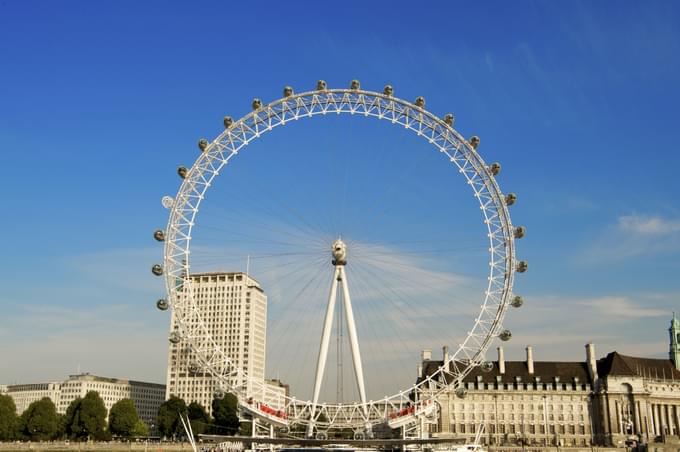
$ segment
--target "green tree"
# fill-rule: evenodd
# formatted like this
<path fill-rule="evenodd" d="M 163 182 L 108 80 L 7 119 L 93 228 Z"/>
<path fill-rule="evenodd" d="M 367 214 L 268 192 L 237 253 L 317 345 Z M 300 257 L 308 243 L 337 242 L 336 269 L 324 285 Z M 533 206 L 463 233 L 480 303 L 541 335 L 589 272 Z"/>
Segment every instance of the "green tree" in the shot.
<path fill-rule="evenodd" d="M 232 435 L 238 431 L 240 425 L 237 410 L 237 398 L 233 394 L 227 393 L 222 399 L 218 398 L 215 398 L 212 403 L 212 415 L 216 426 L 220 427 L 217 433 Z"/>
<path fill-rule="evenodd" d="M 83 399 L 77 398 L 68 407 L 65 417 L 65 429 L 67 434 L 75 438 L 86 439 L 105 440 L 109 438 L 110 434 L 106 429 L 106 419 L 107 411 L 103 401 L 96 391 L 89 391 Z"/>
<path fill-rule="evenodd" d="M 11 396 L 7 395 L 0 395 L 0 441 L 8 441 L 15 438 L 19 424 L 19 420 L 16 411 L 16 406 Z"/>
<path fill-rule="evenodd" d="M 56 408 L 54 404 L 49 397 L 45 397 L 40 400 L 32 402 L 22 415 L 21 422 L 23 433 L 27 438 L 33 441 L 53 440 L 57 435 L 59 428 L 59 420 L 57 415 Z"/>
<path fill-rule="evenodd" d="M 197 435 L 205 433 L 211 421 L 210 417 L 206 410 L 203 406 L 196 402 L 191 402 L 187 409 L 187 414 L 190 421 L 192 430 L 195 436 Z"/>
<path fill-rule="evenodd" d="M 79 431 L 79 426 L 73 423 L 75 419 L 81 403 L 83 399 L 79 397 L 71 402 L 67 408 L 66 412 L 62 419 L 62 428 L 66 436 L 74 438 L 78 437 Z"/>
<path fill-rule="evenodd" d="M 183 399 L 173 395 L 161 405 L 158 412 L 157 423 L 158 430 L 161 436 L 172 437 L 183 434 L 183 429 L 182 424 L 179 418 L 179 415 L 185 416 L 187 413 L 187 409 L 186 404 Z"/>
<path fill-rule="evenodd" d="M 130 399 L 121 399 L 112 406 L 109 413 L 109 430 L 112 434 L 128 438 L 132 436 L 139 420 L 138 414 L 134 402 Z"/>
<path fill-rule="evenodd" d="M 145 422 L 140 419 L 139 419 L 135 425 L 135 426 L 132 432 L 132 436 L 135 437 L 148 437 L 149 435 L 149 429 Z"/>

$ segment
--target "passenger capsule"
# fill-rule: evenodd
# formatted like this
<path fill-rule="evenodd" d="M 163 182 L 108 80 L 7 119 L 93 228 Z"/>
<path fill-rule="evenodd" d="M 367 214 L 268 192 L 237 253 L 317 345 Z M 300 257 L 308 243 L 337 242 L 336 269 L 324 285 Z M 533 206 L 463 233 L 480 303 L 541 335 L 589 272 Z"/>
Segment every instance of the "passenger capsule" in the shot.
<path fill-rule="evenodd" d="M 164 208 L 169 209 L 174 205 L 174 199 L 170 196 L 163 196 L 162 200 L 161 198 L 161 203 Z"/>
<path fill-rule="evenodd" d="M 323 80 L 319 80 L 317 81 L 316 90 L 321 91 L 322 91 L 327 89 L 327 85 L 325 81 Z"/>
<path fill-rule="evenodd" d="M 162 311 L 166 311 L 168 309 L 169 305 L 166 299 L 158 299 L 156 303 L 156 307 L 160 310 Z"/>
<path fill-rule="evenodd" d="M 177 174 L 183 179 L 185 179 L 188 173 L 188 169 L 187 168 L 183 166 L 179 166 L 177 169 Z"/>
<path fill-rule="evenodd" d="M 181 340 L 181 336 L 179 332 L 175 331 L 174 331 L 170 333 L 169 338 L 169 342 L 173 344 L 178 344 Z"/>
<path fill-rule="evenodd" d="M 477 136 L 472 136 L 469 140 L 469 142 L 472 148 L 476 150 L 478 147 L 480 143 L 480 138 Z"/>
<path fill-rule="evenodd" d="M 353 79 L 355 80 L 352 80 L 350 85 L 350 89 L 355 90 L 359 90 L 360 88 L 360 84 L 359 80 Z"/>
<path fill-rule="evenodd" d="M 518 308 L 522 306 L 523 304 L 523 299 L 521 296 L 517 295 L 515 296 L 514 296 L 511 302 L 511 306 Z"/>
<path fill-rule="evenodd" d="M 508 341 L 511 339 L 512 335 L 512 333 L 508 329 L 504 330 L 499 334 L 499 338 L 503 341 Z"/>
<path fill-rule="evenodd" d="M 444 117 L 444 121 L 447 125 L 452 126 L 453 126 L 455 119 L 454 115 L 451 113 L 447 113 Z"/>
<path fill-rule="evenodd" d="M 284 98 L 285 97 L 289 97 L 293 95 L 294 93 L 294 91 L 292 87 L 290 86 L 286 86 L 283 91 Z"/>
<path fill-rule="evenodd" d="M 152 267 L 152 273 L 157 276 L 161 276 L 163 274 L 163 270 L 162 266 L 158 264 L 154 264 Z"/>
<path fill-rule="evenodd" d="M 189 372 L 192 373 L 196 373 L 200 370 L 200 366 L 195 362 L 193 361 L 189 363 L 188 368 Z"/>
<path fill-rule="evenodd" d="M 225 116 L 223 119 L 223 123 L 225 128 L 227 129 L 231 127 L 233 123 L 234 122 L 232 117 L 230 116 Z"/>
<path fill-rule="evenodd" d="M 219 388 L 214 391 L 214 397 L 217 399 L 222 399 L 225 397 L 226 393 L 223 389 Z"/>
<path fill-rule="evenodd" d="M 514 233 L 514 237 L 518 239 L 524 237 L 526 233 L 526 228 L 523 226 L 519 226 L 515 228 Z"/>
<path fill-rule="evenodd" d="M 516 194 L 512 193 L 509 193 L 505 198 L 506 205 L 509 206 L 513 205 L 516 202 L 517 198 Z"/>
<path fill-rule="evenodd" d="M 208 145 L 208 141 L 207 140 L 202 138 L 202 139 L 199 140 L 198 145 L 199 149 L 203 152 L 207 149 Z"/>
<path fill-rule="evenodd" d="M 425 98 L 422 96 L 418 96 L 415 101 L 415 105 L 420 108 L 424 108 L 425 106 Z"/>
<path fill-rule="evenodd" d="M 390 85 L 386 85 L 384 88 L 383 93 L 384 95 L 389 96 L 393 96 L 393 91 L 394 93 L 393 87 Z"/>
<path fill-rule="evenodd" d="M 468 392 L 466 388 L 461 384 L 462 385 L 455 389 L 455 393 L 457 397 L 462 399 L 466 397 Z"/>
<path fill-rule="evenodd" d="M 522 273 L 526 272 L 528 269 L 528 262 L 526 261 L 520 261 L 517 263 L 516 270 L 517 272 Z"/>
<path fill-rule="evenodd" d="M 154 231 L 154 237 L 156 241 L 162 242 L 165 240 L 165 236 L 164 231 L 163 231 L 159 229 L 159 230 Z"/>
<path fill-rule="evenodd" d="M 253 100 L 251 105 L 253 110 L 257 110 L 261 108 L 262 107 L 262 103 L 260 99 L 257 98 L 253 99 Z"/>
<path fill-rule="evenodd" d="M 494 366 L 492 362 L 490 361 L 485 361 L 480 364 L 480 366 L 481 370 L 486 373 L 490 372 L 493 370 Z"/>
<path fill-rule="evenodd" d="M 492 175 L 497 176 L 501 171 L 501 166 L 499 163 L 495 162 L 496 163 L 492 163 L 489 167 L 489 171 L 490 171 Z"/>

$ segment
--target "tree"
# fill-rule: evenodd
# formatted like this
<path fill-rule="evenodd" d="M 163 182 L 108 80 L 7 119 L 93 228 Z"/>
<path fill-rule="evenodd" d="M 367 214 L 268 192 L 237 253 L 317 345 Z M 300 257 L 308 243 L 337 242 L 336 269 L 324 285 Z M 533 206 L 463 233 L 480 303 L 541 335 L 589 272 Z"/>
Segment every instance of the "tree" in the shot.
<path fill-rule="evenodd" d="M 135 426 L 132 432 L 132 436 L 135 437 L 148 437 L 149 435 L 149 431 L 148 427 L 145 422 L 140 419 L 139 419 L 135 425 Z"/>
<path fill-rule="evenodd" d="M 180 420 L 179 415 L 185 416 L 187 412 L 186 404 L 183 399 L 173 395 L 161 405 L 158 412 L 157 423 L 158 430 L 161 436 L 172 437 L 183 432 L 183 428 Z"/>
<path fill-rule="evenodd" d="M 96 391 L 89 391 L 83 399 L 77 398 L 69 405 L 65 417 L 66 433 L 75 438 L 103 440 L 108 439 L 110 435 L 106 428 L 106 419 L 107 411 L 103 401 Z"/>
<path fill-rule="evenodd" d="M 40 400 L 32 402 L 21 416 L 22 433 L 28 438 L 33 441 L 37 441 L 50 440 L 55 438 L 59 429 L 59 422 L 55 406 L 49 397 L 45 397 Z"/>
<path fill-rule="evenodd" d="M 78 410 L 83 399 L 79 397 L 71 402 L 67 408 L 66 412 L 62 419 L 62 428 L 66 436 L 71 437 L 77 437 L 79 433 L 79 428 L 74 422 Z"/>
<path fill-rule="evenodd" d="M 134 436 L 134 432 L 139 419 L 135 405 L 131 399 L 121 399 L 112 406 L 109 413 L 109 430 L 112 434 L 127 438 Z"/>
<path fill-rule="evenodd" d="M 206 410 L 203 406 L 196 402 L 191 402 L 187 409 L 187 414 L 190 421 L 192 430 L 194 435 L 197 435 L 205 433 L 211 421 L 210 417 Z"/>
<path fill-rule="evenodd" d="M 14 439 L 19 424 L 19 420 L 16 411 L 16 406 L 11 396 L 7 395 L 0 395 L 0 441 L 8 441 Z"/>
<path fill-rule="evenodd" d="M 229 435 L 235 434 L 239 428 L 239 420 L 237 412 L 237 398 L 233 394 L 227 393 L 222 399 L 218 398 L 215 398 L 212 403 L 212 413 L 215 425 L 222 428 L 218 433 L 225 433 Z"/>

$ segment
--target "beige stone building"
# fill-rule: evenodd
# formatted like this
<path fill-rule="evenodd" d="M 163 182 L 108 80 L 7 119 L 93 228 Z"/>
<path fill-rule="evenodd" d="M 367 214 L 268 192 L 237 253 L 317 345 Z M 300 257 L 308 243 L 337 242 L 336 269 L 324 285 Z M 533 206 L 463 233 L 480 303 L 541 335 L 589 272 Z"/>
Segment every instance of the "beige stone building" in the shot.
<path fill-rule="evenodd" d="M 7 385 L 7 394 L 13 398 L 17 409 L 17 413 L 21 414 L 32 402 L 37 401 L 45 397 L 49 397 L 55 405 L 57 412 L 61 414 L 65 413 L 71 402 L 79 397 L 83 397 L 90 391 L 96 391 L 101 397 L 108 412 L 115 403 L 122 399 L 131 399 L 135 405 L 139 417 L 151 428 L 155 423 L 159 407 L 165 399 L 165 385 L 145 382 L 96 376 L 85 373 L 84 374 L 72 375 L 67 380 L 60 382 Z"/>
<path fill-rule="evenodd" d="M 165 401 L 165 385 L 161 384 L 96 376 L 85 373 L 85 374 L 72 375 L 65 381 L 60 384 L 60 393 L 57 404 L 58 413 L 64 413 L 72 401 L 79 397 L 84 397 L 89 391 L 96 391 L 101 397 L 108 412 L 115 403 L 123 399 L 131 399 L 135 405 L 138 415 L 150 428 L 154 426 L 160 405 Z"/>
<path fill-rule="evenodd" d="M 483 372 L 477 367 L 465 379 L 463 383 L 468 395 L 461 399 L 452 391 L 448 391 L 437 398 L 440 414 L 438 424 L 430 425 L 430 434 L 435 437 L 455 437 L 470 443 L 474 439 L 479 429 L 483 427 L 482 440 L 485 444 L 516 444 L 520 443 L 544 445 L 554 444 L 583 446 L 590 445 L 592 434 L 590 421 L 592 384 L 586 364 L 582 362 L 555 362 L 533 361 L 533 349 L 527 346 L 527 361 L 505 361 L 502 347 L 498 349 L 498 358 L 490 372 Z M 423 375 L 433 374 L 442 364 L 443 360 L 432 360 L 427 350 L 423 357 Z"/>
<path fill-rule="evenodd" d="M 58 402 L 60 398 L 60 382 L 51 382 L 49 383 L 41 383 L 25 384 L 7 385 L 7 394 L 11 396 L 15 403 L 18 415 L 23 413 L 28 407 L 32 403 L 46 397 L 51 399 L 59 412 Z"/>
<path fill-rule="evenodd" d="M 462 441 L 472 441 L 480 428 L 484 428 L 481 438 L 484 444 L 505 445 L 525 444 L 532 445 L 588 446 L 597 445 L 621 447 L 633 443 L 680 443 L 680 322 L 673 317 L 670 330 L 670 359 L 657 359 L 626 356 L 615 351 L 598 360 L 593 343 L 586 345 L 585 361 L 575 362 L 549 361 L 534 361 L 532 347 L 526 347 L 526 359 L 522 361 L 505 361 L 502 347 L 498 349 L 498 357 L 489 373 L 476 368 L 462 382 L 468 394 L 461 399 L 451 390 L 439 395 L 437 399 L 440 414 L 438 423 L 428 425 L 431 436 L 458 438 Z M 437 372 L 444 359 L 433 360 L 430 351 L 423 351 L 420 379 Z"/>

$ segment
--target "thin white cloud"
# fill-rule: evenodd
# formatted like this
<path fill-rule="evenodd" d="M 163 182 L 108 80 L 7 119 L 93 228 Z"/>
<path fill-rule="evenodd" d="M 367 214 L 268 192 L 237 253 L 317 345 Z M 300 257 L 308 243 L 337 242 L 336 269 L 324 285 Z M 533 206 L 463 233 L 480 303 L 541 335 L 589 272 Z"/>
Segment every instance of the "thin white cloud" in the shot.
<path fill-rule="evenodd" d="M 651 307 L 637 305 L 631 300 L 626 297 L 620 296 L 606 296 L 597 298 L 581 300 L 577 302 L 578 305 L 588 307 L 598 311 L 602 315 L 606 315 L 611 318 L 612 317 L 639 318 L 652 317 L 668 316 L 668 310 Z"/>
<path fill-rule="evenodd" d="M 669 254 L 680 252 L 680 219 L 634 214 L 619 216 L 615 223 L 609 226 L 592 242 L 575 256 L 576 260 L 580 263 L 600 264 L 610 261 L 620 261 L 642 256 Z"/>
<path fill-rule="evenodd" d="M 665 219 L 658 216 L 626 215 L 618 218 L 618 228 L 623 232 L 647 235 L 651 235 L 674 234 L 680 232 L 680 219 L 676 220 Z"/>

